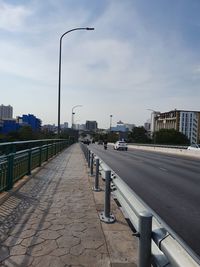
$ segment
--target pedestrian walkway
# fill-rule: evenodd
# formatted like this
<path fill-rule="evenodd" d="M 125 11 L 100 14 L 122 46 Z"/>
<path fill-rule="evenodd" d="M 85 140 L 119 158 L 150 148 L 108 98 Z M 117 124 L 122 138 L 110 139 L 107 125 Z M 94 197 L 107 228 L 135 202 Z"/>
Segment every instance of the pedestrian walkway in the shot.
<path fill-rule="evenodd" d="M 98 210 L 102 208 L 103 193 L 95 193 L 91 190 L 92 178 L 88 177 L 87 169 L 85 161 L 79 145 L 75 144 L 67 149 L 45 165 L 30 179 L 18 190 L 17 190 L 5 201 L 0 206 L 0 266 L 9 267 L 22 267 L 26 266 L 35 267 L 66 267 L 70 266 L 105 267 L 109 266 L 116 267 L 132 267 L 136 266 L 136 242 L 119 209 L 115 206 L 117 220 L 116 224 L 108 225 L 100 222 L 98 214 Z"/>

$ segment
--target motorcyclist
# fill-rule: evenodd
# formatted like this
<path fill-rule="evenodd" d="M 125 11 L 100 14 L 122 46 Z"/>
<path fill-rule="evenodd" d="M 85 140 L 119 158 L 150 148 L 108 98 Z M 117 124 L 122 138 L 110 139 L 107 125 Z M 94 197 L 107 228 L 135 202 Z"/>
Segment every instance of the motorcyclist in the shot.
<path fill-rule="evenodd" d="M 107 147 L 107 140 L 104 140 L 104 148 L 106 151 Z"/>

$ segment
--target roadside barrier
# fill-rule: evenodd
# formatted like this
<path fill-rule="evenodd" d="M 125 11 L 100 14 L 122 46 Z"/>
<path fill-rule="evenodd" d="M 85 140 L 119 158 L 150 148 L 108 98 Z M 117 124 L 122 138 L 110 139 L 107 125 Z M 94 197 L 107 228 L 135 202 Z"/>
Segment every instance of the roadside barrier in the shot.
<path fill-rule="evenodd" d="M 100 214 L 100 219 L 106 223 L 115 223 L 115 218 L 110 209 L 110 200 L 111 194 L 117 199 L 126 215 L 134 227 L 136 231 L 134 235 L 138 237 L 139 242 L 138 263 L 138 267 L 198 267 L 200 266 L 200 262 L 198 258 L 173 232 L 159 217 L 159 216 L 152 211 L 135 193 L 107 164 L 96 155 L 85 145 L 81 143 L 81 147 L 87 161 L 89 169 L 91 170 L 91 164 L 96 165 L 95 186 L 98 184 L 99 172 L 105 181 L 105 191 L 104 210 Z M 92 156 L 93 160 L 90 160 Z"/>
<path fill-rule="evenodd" d="M 26 175 L 31 175 L 32 170 L 36 168 L 41 166 L 43 162 L 47 161 L 54 156 L 70 145 L 69 140 L 60 140 L 51 140 L 51 143 L 43 145 L 45 140 L 41 141 L 41 145 L 36 147 L 31 148 L 20 151 L 7 154 L 0 156 L 0 192 L 9 190 L 13 188 L 14 183 Z M 34 141 L 25 142 L 7 143 L 0 144 L 0 149 L 5 146 L 9 147 L 9 146 L 13 148 L 15 146 L 12 144 L 28 145 L 26 144 L 32 145 Z"/>

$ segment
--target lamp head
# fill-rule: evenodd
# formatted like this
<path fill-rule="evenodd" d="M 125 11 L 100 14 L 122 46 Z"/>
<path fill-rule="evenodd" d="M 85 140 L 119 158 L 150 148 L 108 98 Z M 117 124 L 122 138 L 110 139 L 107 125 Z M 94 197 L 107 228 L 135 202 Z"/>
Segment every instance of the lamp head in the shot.
<path fill-rule="evenodd" d="M 94 30 L 94 28 L 88 27 L 87 26 L 86 30 Z"/>

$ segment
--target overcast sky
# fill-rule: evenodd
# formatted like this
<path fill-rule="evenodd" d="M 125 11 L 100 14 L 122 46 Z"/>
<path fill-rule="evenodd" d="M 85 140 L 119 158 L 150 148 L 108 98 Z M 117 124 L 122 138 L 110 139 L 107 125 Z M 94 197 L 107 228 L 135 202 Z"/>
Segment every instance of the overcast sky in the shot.
<path fill-rule="evenodd" d="M 113 125 L 120 120 L 127 123 L 133 123 L 138 126 L 143 124 L 150 117 L 150 113 L 147 109 L 157 110 L 162 112 L 174 109 L 200 110 L 200 0 L 69 0 L 0 0 L 0 104 L 12 105 L 14 110 L 14 116 L 31 113 L 40 118 L 43 124 L 57 124 L 58 72 L 59 38 L 64 32 L 77 27 L 94 27 L 96 31 L 75 31 L 68 34 L 63 37 L 62 50 L 61 115 L 61 123 L 67 121 L 71 126 L 71 117 L 72 107 L 76 105 L 83 105 L 75 110 L 75 123 L 83 124 L 87 120 L 96 120 L 99 127 L 108 128 L 111 114 L 113 115 Z"/>

